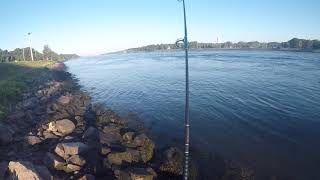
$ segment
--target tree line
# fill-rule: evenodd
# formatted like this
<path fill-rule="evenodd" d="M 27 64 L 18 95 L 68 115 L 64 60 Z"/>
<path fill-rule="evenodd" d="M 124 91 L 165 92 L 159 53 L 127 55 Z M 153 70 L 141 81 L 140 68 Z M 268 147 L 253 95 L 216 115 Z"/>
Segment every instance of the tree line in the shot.
<path fill-rule="evenodd" d="M 42 60 L 62 61 L 64 61 L 70 59 L 79 57 L 78 55 L 74 54 L 59 54 L 55 52 L 47 45 L 45 45 L 42 52 L 38 52 L 37 50 L 33 49 L 32 49 L 33 60 L 37 61 Z M 0 49 L 0 62 L 4 62 L 21 61 L 31 61 L 32 59 L 32 58 L 29 46 L 25 48 L 17 48 L 12 51 L 4 50 Z"/>
<path fill-rule="evenodd" d="M 189 48 L 192 49 L 208 49 L 212 48 L 231 49 L 264 49 L 295 50 L 302 50 L 309 51 L 320 50 L 320 41 L 318 40 L 310 40 L 294 38 L 286 42 L 260 42 L 256 41 L 248 42 L 242 42 L 242 41 L 235 43 L 233 43 L 229 41 L 222 43 L 200 43 L 196 41 L 190 42 L 189 44 Z M 155 45 L 151 45 L 125 50 L 128 52 L 145 51 L 168 50 L 177 49 L 181 49 L 181 47 L 177 47 L 175 44 L 157 44 Z"/>

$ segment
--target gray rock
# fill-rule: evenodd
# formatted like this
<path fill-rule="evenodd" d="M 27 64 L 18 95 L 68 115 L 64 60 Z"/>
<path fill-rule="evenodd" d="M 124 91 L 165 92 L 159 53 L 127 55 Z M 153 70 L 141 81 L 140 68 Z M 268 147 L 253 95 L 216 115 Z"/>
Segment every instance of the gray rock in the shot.
<path fill-rule="evenodd" d="M 144 134 L 141 134 L 135 137 L 133 142 L 134 144 L 135 145 L 139 147 L 145 146 L 146 143 L 149 143 L 147 142 L 151 140 Z"/>
<path fill-rule="evenodd" d="M 72 164 L 80 166 L 83 166 L 86 162 L 86 160 L 78 155 L 73 155 L 68 159 L 67 160 L 68 164 Z"/>
<path fill-rule="evenodd" d="M 183 171 L 183 152 L 177 148 L 176 147 L 172 147 L 170 148 L 164 152 L 164 160 L 159 169 L 164 172 L 171 173 L 177 175 L 182 175 Z"/>
<path fill-rule="evenodd" d="M 41 143 L 42 141 L 39 137 L 35 136 L 26 136 L 25 141 L 26 139 L 26 142 L 30 145 L 35 145 Z"/>
<path fill-rule="evenodd" d="M 135 149 L 128 148 L 126 151 L 131 154 L 132 158 L 132 159 L 134 162 L 138 162 L 142 161 L 142 157 L 140 151 L 139 151 Z"/>
<path fill-rule="evenodd" d="M 112 123 L 119 124 L 123 124 L 123 123 L 121 119 L 117 114 L 110 110 L 108 110 L 101 106 L 93 106 L 93 111 L 96 113 L 97 119 L 98 124 L 107 124 Z"/>
<path fill-rule="evenodd" d="M 79 155 L 85 153 L 89 150 L 89 148 L 86 144 L 79 142 L 70 142 L 68 143 L 60 143 L 56 146 L 55 151 L 57 154 L 65 159 L 68 159 L 70 156 L 75 155 Z"/>
<path fill-rule="evenodd" d="M 55 103 L 54 102 L 51 106 L 51 109 L 54 111 L 58 111 L 59 110 L 59 106 Z"/>
<path fill-rule="evenodd" d="M 47 131 L 50 131 L 56 135 L 61 136 L 65 136 L 73 132 L 75 128 L 75 126 L 73 122 L 67 119 L 63 119 L 55 122 L 51 122 L 48 124 L 48 128 Z"/>
<path fill-rule="evenodd" d="M 9 164 L 8 168 L 9 170 L 9 178 L 7 179 L 20 180 L 51 180 L 52 178 L 52 176 L 46 167 L 42 166 L 37 166 L 31 163 L 32 162 L 22 161 L 15 161 L 17 162 L 11 161 Z"/>
<path fill-rule="evenodd" d="M 101 147 L 101 153 L 102 155 L 106 155 L 110 153 L 111 151 L 111 149 L 106 147 Z"/>
<path fill-rule="evenodd" d="M 124 141 L 129 143 L 132 142 L 133 138 L 135 133 L 133 132 L 128 132 L 126 133 L 122 136 L 122 137 Z"/>
<path fill-rule="evenodd" d="M 83 117 L 79 116 L 75 116 L 75 120 L 78 122 L 79 122 L 83 121 Z"/>
<path fill-rule="evenodd" d="M 107 134 L 111 133 L 115 133 L 120 134 L 120 127 L 114 124 L 109 124 L 111 125 L 105 126 L 104 125 L 103 132 Z"/>
<path fill-rule="evenodd" d="M 116 144 L 120 142 L 121 140 L 121 135 L 117 133 L 113 133 L 107 134 L 103 133 L 99 133 L 100 143 L 106 145 L 111 146 L 112 144 Z"/>
<path fill-rule="evenodd" d="M 63 147 L 62 144 L 58 144 L 55 148 L 54 152 L 61 157 L 65 159 L 68 159 L 69 157 L 67 153 L 66 155 Z"/>
<path fill-rule="evenodd" d="M 118 165 L 122 165 L 123 162 L 131 163 L 132 161 L 132 155 L 128 152 L 111 152 L 113 153 L 109 153 L 107 157 L 110 164 Z"/>
<path fill-rule="evenodd" d="M 60 157 L 48 152 L 46 155 L 46 157 L 44 159 L 44 163 L 50 168 L 58 170 L 63 170 L 66 165 L 66 162 Z"/>
<path fill-rule="evenodd" d="M 68 173 L 77 171 L 81 170 L 81 166 L 76 165 L 72 164 L 67 164 L 66 168 L 63 170 Z"/>
<path fill-rule="evenodd" d="M 55 139 L 59 138 L 59 137 L 50 132 L 46 131 L 45 130 L 42 134 L 45 140 L 46 139 Z"/>
<path fill-rule="evenodd" d="M 62 158 L 51 153 L 47 153 L 47 155 L 44 161 L 46 165 L 53 169 L 66 171 L 64 172 L 68 173 L 73 172 L 81 170 L 81 165 L 82 167 L 85 163 L 85 160 L 79 156 L 77 155 L 73 155 L 65 162 Z"/>
<path fill-rule="evenodd" d="M 67 119 L 63 119 L 65 120 L 56 121 L 56 124 L 55 125 L 58 131 L 59 132 L 63 134 L 64 135 L 68 135 L 68 134 L 72 133 L 75 128 L 75 126 L 73 122 Z"/>
<path fill-rule="evenodd" d="M 139 149 L 143 162 L 147 162 L 152 159 L 154 151 L 155 146 L 152 140 L 148 138 L 145 134 L 142 134 L 135 137 L 133 143 L 135 146 L 139 147 Z"/>

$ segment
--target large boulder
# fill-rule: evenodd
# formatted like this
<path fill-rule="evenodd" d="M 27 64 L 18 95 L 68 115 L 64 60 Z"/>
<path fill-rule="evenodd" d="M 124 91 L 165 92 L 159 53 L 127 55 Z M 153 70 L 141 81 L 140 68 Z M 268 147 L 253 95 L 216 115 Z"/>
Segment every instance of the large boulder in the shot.
<path fill-rule="evenodd" d="M 47 131 L 49 131 L 56 135 L 61 136 L 65 136 L 73 132 L 75 128 L 75 124 L 71 121 L 67 119 L 62 119 L 64 120 L 59 120 L 55 122 L 51 122 L 48 124 L 48 128 Z"/>
<path fill-rule="evenodd" d="M 143 162 L 147 162 L 152 159 L 154 151 L 155 146 L 152 140 L 148 138 L 145 134 L 141 134 L 141 135 L 136 136 L 133 141 L 133 144 L 138 147 L 139 151 L 140 151 L 141 157 L 143 161 Z"/>
<path fill-rule="evenodd" d="M 6 145 L 12 142 L 13 140 L 13 131 L 8 127 L 7 126 L 0 123 L 0 145 Z"/>
<path fill-rule="evenodd" d="M 159 170 L 168 173 L 170 173 L 176 175 L 182 175 L 183 171 L 183 152 L 177 148 L 175 147 L 171 147 L 164 152 L 164 159 L 160 166 Z"/>
<path fill-rule="evenodd" d="M 46 167 L 42 166 L 38 166 L 26 161 L 15 161 L 17 162 L 11 161 L 9 164 L 8 168 L 9 170 L 9 177 L 6 179 L 19 180 L 51 180 L 52 178 L 52 176 Z"/>
<path fill-rule="evenodd" d="M 31 145 L 35 145 L 41 143 L 42 141 L 39 137 L 35 136 L 31 136 L 33 135 L 29 136 L 26 136 L 25 139 L 27 144 Z"/>
<path fill-rule="evenodd" d="M 62 170 L 68 173 L 81 170 L 82 167 L 86 162 L 83 158 L 78 155 L 73 155 L 65 161 L 65 160 L 60 157 L 55 155 L 51 153 L 47 153 L 47 155 L 44 161 L 46 165 L 53 169 L 60 170 Z"/>
<path fill-rule="evenodd" d="M 111 133 L 107 134 L 100 132 L 99 135 L 100 143 L 106 145 L 111 146 L 113 144 L 119 144 L 121 140 L 121 135 L 118 133 Z"/>
<path fill-rule="evenodd" d="M 122 120 L 116 113 L 109 109 L 105 109 L 104 107 L 99 105 L 96 105 L 92 107 L 92 109 L 96 114 L 97 123 L 101 125 L 106 125 L 110 123 L 119 124 L 124 124 L 124 122 Z"/>
<path fill-rule="evenodd" d="M 66 160 L 70 158 L 73 155 L 78 155 L 86 153 L 89 149 L 89 147 L 85 144 L 81 142 L 71 142 L 67 143 L 60 143 L 56 146 L 55 151 L 58 155 Z"/>
<path fill-rule="evenodd" d="M 63 170 L 66 165 L 66 162 L 60 157 L 54 154 L 48 152 L 46 155 L 46 157 L 44 159 L 44 163 L 50 168 L 58 170 Z"/>
<path fill-rule="evenodd" d="M 109 124 L 108 126 L 104 126 L 103 131 L 103 132 L 107 134 L 112 133 L 118 133 L 119 135 L 120 131 L 120 127 L 115 124 Z"/>
<path fill-rule="evenodd" d="M 142 161 L 142 159 L 141 152 L 138 150 L 130 148 L 129 149 L 128 147 L 126 151 L 131 154 L 132 158 L 132 159 L 134 162 L 138 162 Z"/>
<path fill-rule="evenodd" d="M 138 135 L 134 138 L 133 143 L 134 145 L 138 147 L 142 147 L 149 143 L 150 143 L 151 140 L 144 134 L 139 134 L 141 135 Z"/>
<path fill-rule="evenodd" d="M 110 164 L 118 165 L 122 165 L 123 162 L 130 163 L 132 162 L 132 155 L 128 152 L 111 152 L 113 153 L 109 153 L 107 157 L 108 157 L 108 160 Z"/>

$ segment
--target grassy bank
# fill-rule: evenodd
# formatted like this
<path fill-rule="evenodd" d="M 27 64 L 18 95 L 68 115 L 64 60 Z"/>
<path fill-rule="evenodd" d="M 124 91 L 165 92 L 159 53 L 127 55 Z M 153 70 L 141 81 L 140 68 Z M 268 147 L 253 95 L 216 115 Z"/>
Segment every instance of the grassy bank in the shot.
<path fill-rule="evenodd" d="M 32 79 L 40 76 L 38 75 L 46 69 L 54 64 L 54 61 L 33 61 L 35 62 L 27 61 L 20 61 L 22 62 L 4 63 L 0 63 L 0 118 L 4 116 L 9 109 L 10 105 L 19 99 L 24 91 L 28 88 L 28 80 L 32 80 Z"/>

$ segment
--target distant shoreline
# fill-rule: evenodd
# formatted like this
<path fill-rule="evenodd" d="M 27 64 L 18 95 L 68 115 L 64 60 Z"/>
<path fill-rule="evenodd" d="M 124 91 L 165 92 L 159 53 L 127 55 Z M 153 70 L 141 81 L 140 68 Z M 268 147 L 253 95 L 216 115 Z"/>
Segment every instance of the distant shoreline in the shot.
<path fill-rule="evenodd" d="M 312 50 L 294 49 L 274 49 L 256 48 L 203 48 L 199 49 L 195 48 L 191 48 L 189 49 L 192 53 L 192 51 L 233 51 L 231 50 L 240 51 L 242 50 L 247 51 L 270 51 L 289 52 L 303 52 L 316 53 L 320 53 L 320 50 Z M 102 54 L 101 55 L 115 54 L 124 53 L 143 53 L 162 52 L 176 52 L 183 51 L 183 49 L 173 49 L 169 50 L 162 49 L 158 50 L 154 50 L 150 51 L 142 50 L 125 50 L 121 51 L 113 52 Z"/>
<path fill-rule="evenodd" d="M 311 40 L 294 38 L 286 42 L 260 42 L 256 41 L 244 42 L 242 41 L 234 43 L 229 41 L 221 43 L 217 42 L 218 43 L 204 43 L 195 41 L 189 42 L 189 49 L 192 50 L 248 50 L 281 51 L 304 52 L 316 52 L 316 53 L 320 52 L 320 40 Z M 135 48 L 130 48 L 122 51 L 114 52 L 117 53 L 122 52 L 126 53 L 131 52 L 147 52 L 162 51 L 166 52 L 180 50 L 183 48 L 175 44 L 153 44 L 149 45 Z"/>

